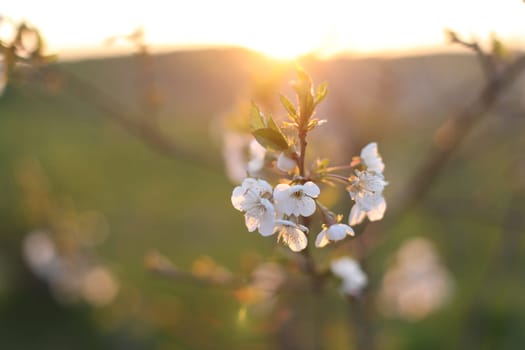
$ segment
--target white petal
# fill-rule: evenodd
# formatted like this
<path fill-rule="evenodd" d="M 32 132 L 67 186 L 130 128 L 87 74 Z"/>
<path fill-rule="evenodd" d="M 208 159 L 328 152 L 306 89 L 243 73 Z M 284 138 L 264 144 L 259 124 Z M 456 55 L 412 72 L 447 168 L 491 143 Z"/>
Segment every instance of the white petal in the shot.
<path fill-rule="evenodd" d="M 256 183 L 257 189 L 258 187 L 259 195 L 261 195 L 266 193 L 271 194 L 272 192 L 272 187 L 267 181 L 260 179 L 258 179 Z"/>
<path fill-rule="evenodd" d="M 360 153 L 361 158 L 367 158 L 371 157 L 376 156 L 378 155 L 377 144 L 376 142 L 372 142 L 368 144 L 361 150 L 361 155 Z"/>
<path fill-rule="evenodd" d="M 279 155 L 277 162 L 277 167 L 281 170 L 287 172 L 292 170 L 296 167 L 296 163 L 295 160 L 289 157 L 283 152 Z"/>
<path fill-rule="evenodd" d="M 313 182 L 312 181 L 308 181 L 303 185 L 303 189 L 304 193 L 311 197 L 315 198 L 320 195 L 320 190 L 318 186 Z"/>
<path fill-rule="evenodd" d="M 364 192 L 371 192 L 376 194 L 380 194 L 384 189 L 387 184 L 388 183 L 384 180 L 384 176 L 380 173 L 373 171 L 367 171 L 359 172 L 359 182 L 360 186 L 367 190 Z"/>
<path fill-rule="evenodd" d="M 306 248 L 307 246 L 307 238 L 305 234 L 300 230 L 298 229 L 291 228 L 287 230 L 285 235 L 283 235 L 283 240 L 289 247 L 292 251 L 297 252 L 302 250 Z"/>
<path fill-rule="evenodd" d="M 380 196 L 380 199 L 376 204 L 371 210 L 367 212 L 367 215 L 370 221 L 377 221 L 382 219 L 386 210 L 386 202 L 384 198 L 385 197 Z"/>
<path fill-rule="evenodd" d="M 238 187 L 235 187 L 232 193 L 231 200 L 232 204 L 236 210 L 242 211 L 242 204 L 244 200 L 244 189 L 240 186 L 236 186 Z"/>
<path fill-rule="evenodd" d="M 364 195 L 356 197 L 356 204 L 359 205 L 360 209 L 363 211 L 368 212 L 375 209 L 377 207 L 381 205 L 382 201 L 384 201 L 384 200 L 381 194 L 369 195 L 371 194 L 367 195 Z"/>
<path fill-rule="evenodd" d="M 364 163 L 367 167 L 367 170 L 372 170 L 377 172 L 382 173 L 384 169 L 384 164 L 381 157 L 378 152 L 377 143 L 373 142 L 363 148 L 360 155 Z"/>
<path fill-rule="evenodd" d="M 273 192 L 273 195 L 276 201 L 281 201 L 288 198 L 289 196 L 288 191 L 289 193 L 290 186 L 287 184 L 278 184 L 275 188 Z"/>
<path fill-rule="evenodd" d="M 248 177 L 244 179 L 241 185 L 245 190 L 251 188 L 256 187 L 258 182 L 256 179 Z"/>
<path fill-rule="evenodd" d="M 263 236 L 269 236 L 273 234 L 274 232 L 275 222 L 274 217 L 274 213 L 273 211 L 269 212 L 269 211 L 261 218 L 259 228 L 259 233 Z"/>
<path fill-rule="evenodd" d="M 347 225 L 343 224 L 334 224 L 329 227 L 327 233 L 328 239 L 332 241 L 338 241 L 343 239 L 348 235 L 354 236 L 354 233 L 351 227 Z"/>
<path fill-rule="evenodd" d="M 330 242 L 326 235 L 326 229 L 323 229 L 318 235 L 315 242 L 315 246 L 319 248 L 321 248 L 325 246 Z"/>
<path fill-rule="evenodd" d="M 360 223 L 365 219 L 366 213 L 359 208 L 359 205 L 355 204 L 354 204 L 350 212 L 349 217 L 348 223 L 352 226 L 356 225 Z"/>
<path fill-rule="evenodd" d="M 279 225 L 281 227 L 285 226 L 294 227 L 298 225 L 294 222 L 289 220 L 278 219 L 276 220 L 275 221 L 276 225 Z"/>
<path fill-rule="evenodd" d="M 297 214 L 306 217 L 313 215 L 315 213 L 316 207 L 315 201 L 311 198 L 306 196 L 301 200 L 296 201 L 297 207 Z"/>
<path fill-rule="evenodd" d="M 298 215 L 297 213 L 297 209 L 295 203 L 296 202 L 291 199 L 287 199 L 289 200 L 283 200 L 276 202 L 276 207 L 279 212 L 288 215 Z"/>
<path fill-rule="evenodd" d="M 245 215 L 245 224 L 249 232 L 253 232 L 259 225 L 260 221 L 257 217 L 246 214 Z"/>

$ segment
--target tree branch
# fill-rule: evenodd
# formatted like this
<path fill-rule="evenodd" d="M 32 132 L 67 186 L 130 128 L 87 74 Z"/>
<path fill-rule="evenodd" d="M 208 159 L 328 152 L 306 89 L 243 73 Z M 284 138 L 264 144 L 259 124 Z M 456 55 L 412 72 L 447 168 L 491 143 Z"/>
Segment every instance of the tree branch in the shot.
<path fill-rule="evenodd" d="M 525 56 L 521 56 L 507 66 L 499 73 L 494 75 L 486 84 L 475 100 L 462 111 L 446 120 L 442 126 L 437 130 L 434 136 L 434 142 L 430 151 L 424 162 L 414 174 L 402 193 L 401 199 L 394 201 L 401 204 L 390 217 L 396 217 L 411 207 L 420 199 L 425 195 L 440 174 L 449 158 L 460 145 L 472 129 L 476 122 L 480 121 L 490 110 L 495 105 L 502 94 L 514 83 L 525 68 Z"/>
<path fill-rule="evenodd" d="M 166 156 L 170 157 L 215 171 L 219 171 L 219 167 L 213 162 L 202 154 L 175 142 L 172 138 L 161 132 L 155 124 L 151 122 L 143 122 L 148 119 L 145 116 L 132 112 L 109 95 L 88 81 L 65 71 L 55 66 L 41 67 L 41 73 L 45 75 L 49 74 L 62 77 L 65 81 L 68 91 L 77 98 L 90 104 L 100 111 L 104 115 L 118 124 L 132 135 L 139 138 L 147 145 L 156 151 Z"/>

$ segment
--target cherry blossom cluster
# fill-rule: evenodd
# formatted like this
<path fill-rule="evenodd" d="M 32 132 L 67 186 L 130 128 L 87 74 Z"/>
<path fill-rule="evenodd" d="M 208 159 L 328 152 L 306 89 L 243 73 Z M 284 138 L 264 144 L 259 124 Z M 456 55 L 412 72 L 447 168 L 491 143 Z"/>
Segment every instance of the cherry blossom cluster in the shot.
<path fill-rule="evenodd" d="M 257 231 L 263 236 L 277 235 L 278 241 L 282 242 L 295 252 L 304 250 L 308 245 L 309 232 L 312 222 L 311 218 L 315 213 L 321 220 L 321 231 L 316 235 L 315 246 L 321 248 L 332 242 L 340 241 L 349 236 L 354 236 L 353 226 L 360 224 L 367 218 L 370 222 L 382 219 L 386 209 L 386 202 L 382 192 L 387 184 L 383 175 L 384 164 L 376 143 L 371 143 L 365 146 L 358 157 L 354 157 L 350 164 L 330 167 L 329 160 L 318 160 L 313 164 L 305 164 L 306 140 L 308 132 L 326 122 L 313 118 L 316 106 L 326 96 L 326 86 L 322 85 L 314 93 L 310 79 L 304 72 L 299 72 L 299 80 L 293 86 L 297 94 L 297 108 L 285 97 L 281 95 L 281 101 L 287 112 L 291 122 L 283 122 L 281 127 L 270 117 L 266 117 L 254 106 L 252 112 L 252 134 L 261 147 L 258 152 L 251 152 L 258 157 L 247 163 L 246 174 L 240 185 L 234 188 L 231 199 L 234 208 L 244 213 L 246 227 L 250 232 Z M 320 202 L 321 185 L 343 185 L 353 203 L 346 223 L 342 223 L 343 215 L 336 215 Z M 274 187 L 264 177 L 264 172 L 260 171 L 263 166 L 270 167 L 274 174 L 280 174 Z M 254 167 L 255 162 L 261 166 Z M 347 172 L 344 176 L 341 171 Z"/>
<path fill-rule="evenodd" d="M 383 196 L 383 190 L 387 184 L 382 173 L 384 165 L 378 152 L 376 143 L 372 143 L 364 147 L 359 158 L 360 163 L 347 179 L 347 190 L 351 199 L 355 202 L 349 214 L 348 225 L 340 222 L 340 216 L 336 216 L 316 201 L 321 192 L 320 187 L 312 181 L 307 181 L 303 184 L 298 184 L 293 180 L 288 183 L 279 183 L 273 188 L 266 180 L 249 177 L 245 178 L 240 186 L 234 188 L 231 199 L 234 208 L 244 213 L 246 226 L 250 232 L 257 230 L 262 236 L 269 236 L 278 233 L 278 240 L 284 242 L 292 251 L 301 251 L 307 247 L 308 228 L 300 224 L 299 217 L 310 217 L 319 209 L 323 218 L 322 230 L 317 236 L 315 243 L 316 247 L 324 247 L 330 242 L 342 240 L 347 236 L 353 236 L 354 232 L 351 226 L 359 224 L 367 217 L 371 221 L 381 220 L 386 209 L 386 202 Z"/>

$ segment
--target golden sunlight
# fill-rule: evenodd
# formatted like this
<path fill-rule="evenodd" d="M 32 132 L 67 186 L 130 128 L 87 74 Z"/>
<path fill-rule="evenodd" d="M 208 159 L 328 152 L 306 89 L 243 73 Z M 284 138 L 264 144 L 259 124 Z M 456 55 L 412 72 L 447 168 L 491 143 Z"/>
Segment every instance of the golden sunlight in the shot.
<path fill-rule="evenodd" d="M 480 2 L 475 0 L 427 2 L 416 0 L 399 0 L 394 2 L 385 0 L 351 1 L 327 0 L 322 2 L 306 0 L 268 0 L 264 2 L 255 2 L 196 0 L 182 3 L 156 0 L 130 2 L 121 0 L 110 1 L 93 0 L 80 6 L 70 1 L 62 0 L 33 1 L 28 0 L 3 0 L 0 15 L 10 16 L 15 20 L 26 19 L 41 30 L 49 45 L 49 50 L 60 54 L 76 50 L 97 52 L 104 50 L 103 43 L 107 37 L 127 34 L 139 27 L 145 28 L 147 42 L 153 47 L 170 47 L 243 46 L 266 54 L 275 58 L 288 59 L 312 52 L 327 56 L 344 52 L 362 53 L 366 54 L 440 47 L 445 47 L 444 28 L 451 28 L 463 35 L 475 35 L 482 40 L 492 32 L 514 43 L 521 41 L 525 34 L 521 24 L 525 14 L 525 5 L 516 0 L 507 2 L 492 0 Z"/>
<path fill-rule="evenodd" d="M 252 49 L 265 55 L 271 58 L 282 60 L 292 60 L 312 52 L 315 48 L 312 47 L 311 43 L 305 42 L 295 41 L 291 43 L 281 42 L 279 41 L 269 40 L 266 42 L 252 43 L 245 45 L 247 48 Z"/>

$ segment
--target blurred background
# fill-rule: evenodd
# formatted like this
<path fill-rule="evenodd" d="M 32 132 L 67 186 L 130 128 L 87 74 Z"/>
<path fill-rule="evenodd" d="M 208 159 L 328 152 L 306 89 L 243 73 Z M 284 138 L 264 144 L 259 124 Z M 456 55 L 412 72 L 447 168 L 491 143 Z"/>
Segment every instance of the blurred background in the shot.
<path fill-rule="evenodd" d="M 279 92 L 293 98 L 289 81 L 295 78 L 295 64 L 300 64 L 317 84 L 327 81 L 329 93 L 316 115 L 329 122 L 312 133 L 310 157 L 332 157 L 334 165 L 347 163 L 370 141 L 378 142 L 389 184 L 384 194 L 389 205 L 384 221 L 369 225 L 360 241 L 367 247 L 365 255 L 353 240 L 339 249 L 364 261 L 370 285 L 365 299 L 377 349 L 521 349 L 525 340 L 525 154 L 525 79 L 518 78 L 464 137 L 424 197 L 402 212 L 398 201 L 431 150 L 448 141 L 438 132 L 448 118 L 462 113 L 477 97 L 488 80 L 474 51 L 448 44 L 443 29 L 450 28 L 491 54 L 496 72 L 514 61 L 523 49 L 525 6 L 519 1 L 443 1 L 430 4 L 416 1 L 284 1 L 246 2 L 225 1 L 161 2 L 111 2 L 19 1 L 3 1 L 0 8 L 0 72 L 3 76 L 0 103 L 0 349 L 310 349 L 312 329 L 319 332 L 324 349 L 354 349 L 359 320 L 344 307 L 347 302 L 332 282 L 318 301 L 302 289 L 276 291 L 290 279 L 302 280 L 273 238 L 247 233 L 241 214 L 231 207 L 230 195 L 248 158 L 246 127 L 251 99 L 283 121 L 285 111 L 278 106 Z M 327 203 L 347 216 L 351 203 L 346 194 L 328 190 Z M 23 39 L 11 47 L 22 22 L 29 24 Z M 10 66 L 10 52 L 20 55 L 16 65 Z M 328 259 L 326 251 L 315 251 L 320 262 Z"/>

